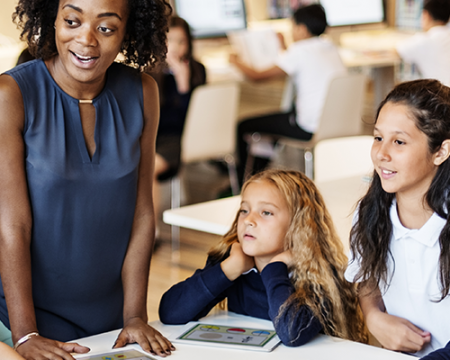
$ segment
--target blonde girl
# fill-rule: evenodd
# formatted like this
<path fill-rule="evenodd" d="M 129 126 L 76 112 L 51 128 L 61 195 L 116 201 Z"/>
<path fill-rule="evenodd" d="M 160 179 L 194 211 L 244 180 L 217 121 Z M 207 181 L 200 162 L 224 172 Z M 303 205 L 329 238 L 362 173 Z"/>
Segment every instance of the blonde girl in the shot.
<path fill-rule="evenodd" d="M 353 285 L 346 282 L 343 275 L 348 261 L 322 198 L 312 181 L 300 172 L 275 170 L 268 170 L 255 175 L 244 184 L 240 209 L 230 230 L 215 248 L 211 250 L 205 267 L 195 272 L 193 276 L 174 286 L 163 295 L 159 309 L 161 321 L 168 324 L 180 324 L 196 320 L 206 315 L 217 304 L 227 298 L 229 311 L 273 321 L 275 329 L 283 343 L 288 346 L 301 346 L 321 332 L 347 339 L 362 341 L 366 340 Z"/>

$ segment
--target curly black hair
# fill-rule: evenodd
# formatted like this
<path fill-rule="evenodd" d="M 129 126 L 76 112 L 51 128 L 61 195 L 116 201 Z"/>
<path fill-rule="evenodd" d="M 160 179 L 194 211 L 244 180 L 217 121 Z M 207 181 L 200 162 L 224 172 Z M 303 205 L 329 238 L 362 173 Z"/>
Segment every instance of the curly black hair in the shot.
<path fill-rule="evenodd" d="M 149 67 L 153 67 L 155 63 L 164 61 L 167 52 L 166 37 L 168 29 L 168 18 L 172 10 L 167 0 L 127 0 L 129 11 L 125 38 L 122 45 L 121 51 L 125 58 L 124 63 L 134 65 L 142 71 Z M 57 54 L 54 25 L 59 7 L 59 0 L 19 0 L 13 15 L 13 20 L 22 29 L 21 39 L 27 41 L 31 53 L 37 58 L 48 59 Z"/>

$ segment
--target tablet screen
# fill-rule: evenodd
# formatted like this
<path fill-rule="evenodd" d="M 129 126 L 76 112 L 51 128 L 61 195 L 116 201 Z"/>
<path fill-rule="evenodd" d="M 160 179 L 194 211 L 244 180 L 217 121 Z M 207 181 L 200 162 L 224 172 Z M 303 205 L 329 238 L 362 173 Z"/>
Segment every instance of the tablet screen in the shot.
<path fill-rule="evenodd" d="M 276 336 L 275 331 L 269 330 L 255 329 L 240 327 L 234 327 L 218 325 L 201 324 L 197 324 L 177 338 L 181 340 L 187 340 L 199 342 L 203 342 L 225 344 L 235 344 L 253 347 L 264 347 L 270 340 Z"/>
<path fill-rule="evenodd" d="M 156 360 L 155 358 L 136 350 L 132 349 L 126 349 L 128 350 L 123 350 L 105 353 L 94 355 L 87 355 L 80 357 L 77 356 L 76 359 L 85 360 Z"/>

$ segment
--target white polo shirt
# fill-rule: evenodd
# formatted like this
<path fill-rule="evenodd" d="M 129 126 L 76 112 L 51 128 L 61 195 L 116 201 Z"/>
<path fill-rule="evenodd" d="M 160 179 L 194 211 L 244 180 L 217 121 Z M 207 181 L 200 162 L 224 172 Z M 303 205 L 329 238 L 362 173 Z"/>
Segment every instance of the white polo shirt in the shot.
<path fill-rule="evenodd" d="M 440 298 L 439 261 L 440 250 L 439 235 L 446 222 L 435 213 L 430 218 L 422 228 L 413 230 L 405 228 L 400 222 L 397 211 L 396 201 L 394 200 L 390 210 L 390 216 L 393 226 L 393 232 L 390 245 L 390 250 L 396 264 L 389 258 L 388 265 L 388 279 L 392 278 L 389 286 L 384 285 L 380 288 L 387 313 L 404 318 L 423 330 L 431 332 L 431 343 L 420 352 L 413 354 L 421 357 L 446 345 L 450 339 L 450 297 L 448 296 L 440 302 L 432 302 Z M 359 269 L 359 256 L 353 261 L 350 255 L 349 265 L 345 273 L 347 281 L 353 282 L 356 274 Z"/>
<path fill-rule="evenodd" d="M 397 45 L 397 52 L 405 62 L 412 63 L 417 66 L 423 78 L 430 78 L 440 80 L 445 86 L 450 86 L 450 28 L 446 26 L 436 26 L 423 33 L 416 34 L 409 39 Z"/>
<path fill-rule="evenodd" d="M 280 68 L 292 78 L 294 82 L 296 90 L 296 97 L 297 123 L 300 127 L 309 132 L 314 133 L 317 129 L 328 88 L 330 82 L 334 77 L 346 74 L 347 70 L 342 61 L 336 47 L 330 40 L 320 37 L 313 37 L 307 39 L 298 41 L 289 46 L 289 48 L 277 58 L 276 65 Z"/>

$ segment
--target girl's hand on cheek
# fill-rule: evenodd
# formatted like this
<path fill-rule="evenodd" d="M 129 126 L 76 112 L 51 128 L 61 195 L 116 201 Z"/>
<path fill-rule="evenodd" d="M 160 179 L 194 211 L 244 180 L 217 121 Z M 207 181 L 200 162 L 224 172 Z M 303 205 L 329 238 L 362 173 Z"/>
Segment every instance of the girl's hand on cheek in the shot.
<path fill-rule="evenodd" d="M 286 264 L 288 268 L 292 267 L 294 263 L 294 261 L 293 256 L 291 250 L 286 250 L 274 256 L 270 261 L 270 263 L 277 262 L 282 262 Z"/>
<path fill-rule="evenodd" d="M 251 269 L 255 266 L 254 258 L 247 255 L 243 252 L 241 245 L 238 241 L 232 244 L 232 245 L 229 257 L 223 261 L 222 260 L 221 266 L 222 270 L 229 280 L 233 281 L 239 277 L 243 273 Z"/>

